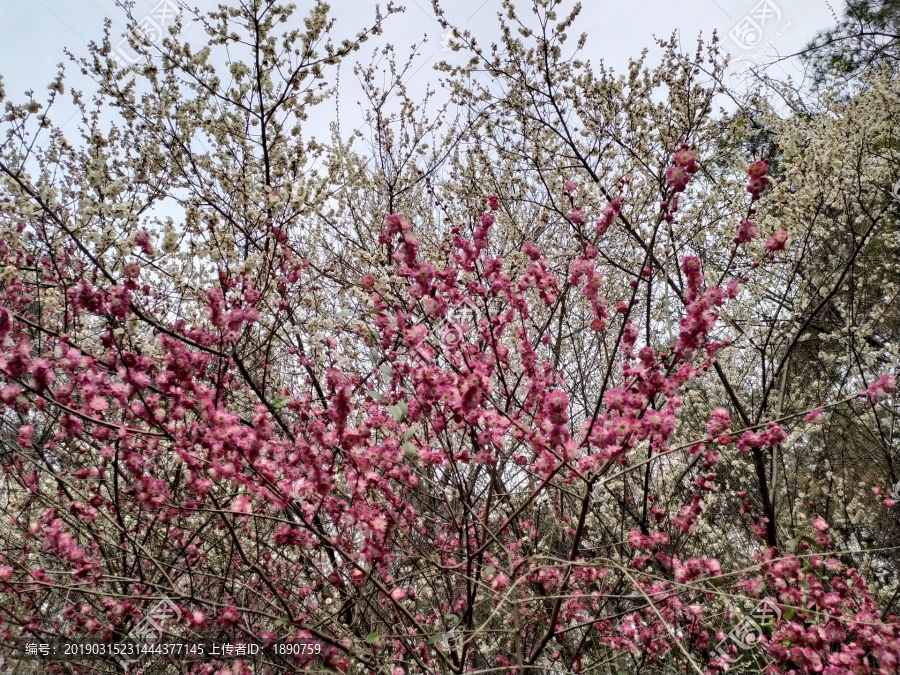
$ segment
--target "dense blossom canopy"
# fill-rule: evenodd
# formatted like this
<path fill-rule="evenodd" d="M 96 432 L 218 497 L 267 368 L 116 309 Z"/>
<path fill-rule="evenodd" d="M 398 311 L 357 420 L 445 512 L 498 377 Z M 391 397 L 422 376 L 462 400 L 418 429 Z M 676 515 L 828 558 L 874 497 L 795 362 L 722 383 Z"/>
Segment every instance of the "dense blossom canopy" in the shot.
<path fill-rule="evenodd" d="M 8 103 L 0 159 L 0 505 L 0 642 L 9 655 L 19 639 L 94 638 L 117 644 L 163 602 L 169 639 L 321 643 L 319 658 L 159 660 L 144 670 L 212 675 L 333 670 L 348 673 L 722 673 L 886 675 L 900 671 L 898 476 L 898 208 L 888 189 L 900 175 L 900 84 L 885 72 L 870 72 L 863 88 L 799 94 L 786 87 L 745 94 L 738 112 L 713 114 L 724 71 L 715 40 L 688 56 L 666 41 L 658 69 L 635 60 L 622 77 L 578 59 L 566 36 L 579 11 L 558 18 L 556 1 L 538 1 L 528 17 L 504 1 L 503 39 L 487 54 L 467 32 L 456 43 L 472 56 L 466 66 L 439 65 L 451 100 L 435 114 L 409 96 L 389 47 L 389 84 L 376 84 L 379 62 L 356 70 L 370 106 L 365 135 L 305 140 L 303 121 L 327 96 L 323 74 L 390 23 L 393 7 L 340 48 L 328 41 L 327 7 L 318 4 L 296 31 L 291 7 L 256 1 L 198 16 L 209 41 L 199 52 L 173 34 L 135 66 L 116 64 L 107 41 L 77 63 L 98 85 L 92 105 L 73 92 L 81 117 L 79 142 L 67 140 L 38 102 Z M 101 660 L 48 666 L 52 672 L 115 672 L 121 665 Z M 62 73 L 50 90 L 48 109 L 65 90 Z M 777 111 L 765 101 L 769 92 L 788 103 Z"/>

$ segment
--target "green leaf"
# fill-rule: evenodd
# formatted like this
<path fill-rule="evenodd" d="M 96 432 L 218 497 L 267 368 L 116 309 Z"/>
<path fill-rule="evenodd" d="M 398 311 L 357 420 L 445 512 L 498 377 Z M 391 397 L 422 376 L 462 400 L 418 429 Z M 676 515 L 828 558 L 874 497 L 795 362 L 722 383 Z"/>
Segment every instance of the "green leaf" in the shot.
<path fill-rule="evenodd" d="M 443 640 L 444 635 L 443 633 L 440 633 L 433 635 L 428 639 L 427 644 L 430 645 L 434 645 Z"/>
<path fill-rule="evenodd" d="M 400 403 L 388 407 L 388 411 L 389 411 L 396 422 L 401 422 L 406 416 L 408 411 L 408 407 L 406 403 L 401 401 Z"/>
<path fill-rule="evenodd" d="M 788 621 L 792 620 L 796 613 L 796 609 L 790 609 L 786 612 L 784 621 Z"/>
<path fill-rule="evenodd" d="M 454 622 L 454 625 L 458 624 L 460 620 L 459 616 L 451 613 L 444 616 L 446 623 Z"/>
<path fill-rule="evenodd" d="M 290 403 L 292 399 L 289 397 L 277 397 L 270 402 L 270 407 L 275 410 L 283 408 Z"/>
<path fill-rule="evenodd" d="M 276 628 L 284 626 L 287 622 L 283 619 L 279 619 L 274 622 L 274 625 Z"/>
<path fill-rule="evenodd" d="M 375 632 L 371 632 L 366 636 L 365 640 L 366 644 L 376 644 L 380 639 L 380 635 Z"/>
<path fill-rule="evenodd" d="M 484 568 L 483 573 L 486 576 L 493 575 L 496 571 L 495 567 L 489 566 Z"/>
<path fill-rule="evenodd" d="M 389 399 L 373 390 L 367 390 L 367 395 L 380 403 L 385 404 L 389 403 Z"/>
<path fill-rule="evenodd" d="M 385 363 L 379 366 L 379 370 L 387 382 L 393 379 L 393 370 L 390 364 Z"/>
<path fill-rule="evenodd" d="M 814 538 L 807 536 L 802 536 L 799 538 L 801 542 L 805 542 L 814 550 L 822 551 L 825 549 L 817 543 Z"/>
<path fill-rule="evenodd" d="M 409 442 L 405 442 L 402 446 L 408 457 L 413 457 L 418 455 L 418 451 L 413 444 Z"/>
<path fill-rule="evenodd" d="M 404 433 L 402 437 L 404 441 L 408 441 L 414 434 L 414 429 L 412 428 L 408 428 Z"/>

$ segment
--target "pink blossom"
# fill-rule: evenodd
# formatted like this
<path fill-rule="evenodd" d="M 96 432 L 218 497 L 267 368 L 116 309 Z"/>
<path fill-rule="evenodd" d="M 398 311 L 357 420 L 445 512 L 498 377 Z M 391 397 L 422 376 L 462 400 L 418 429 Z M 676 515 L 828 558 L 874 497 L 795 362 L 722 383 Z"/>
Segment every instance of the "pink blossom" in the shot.
<path fill-rule="evenodd" d="M 714 437 L 722 434 L 727 431 L 731 424 L 729 411 L 724 408 L 717 408 L 712 411 L 712 417 L 707 425 L 707 429 L 710 435 Z"/>
<path fill-rule="evenodd" d="M 18 437 L 17 441 L 20 446 L 25 447 L 32 447 L 31 437 L 33 432 L 33 425 L 21 425 L 18 429 Z"/>
<path fill-rule="evenodd" d="M 552 231 L 541 235 L 547 252 L 515 236 L 535 223 L 505 223 L 497 234 L 499 198 L 480 198 L 484 212 L 465 213 L 465 200 L 444 202 L 458 222 L 432 223 L 430 199 L 402 202 L 423 217 L 423 229 L 392 213 L 359 258 L 335 236 L 331 252 L 297 243 L 298 225 L 280 207 L 260 216 L 269 247 L 253 273 L 227 256 L 216 261 L 209 284 L 199 272 L 178 284 L 142 261 L 98 271 L 71 237 L 42 241 L 53 219 L 28 218 L 29 244 L 0 240 L 0 263 L 24 273 L 0 283 L 0 397 L 14 444 L 2 467 L 12 507 L 3 525 L 15 533 L 0 556 L 0 587 L 25 614 L 4 614 L 0 640 L 49 630 L 101 636 L 126 630 L 161 597 L 200 583 L 181 623 L 196 633 L 241 627 L 263 641 L 312 639 L 313 626 L 391 675 L 442 667 L 428 638 L 445 630 L 448 618 L 494 613 L 483 631 L 502 640 L 488 660 L 456 668 L 516 668 L 505 631 L 515 626 L 505 600 L 516 602 L 530 654 L 543 635 L 554 645 L 532 659 L 543 666 L 588 628 L 595 636 L 562 664 L 574 672 L 606 648 L 610 659 L 643 654 L 650 669 L 678 656 L 670 628 L 711 672 L 720 669 L 713 648 L 742 618 L 714 613 L 716 577 L 732 578 L 738 592 L 795 608 L 759 638 L 780 671 L 845 675 L 860 670 L 897 671 L 896 624 L 869 590 L 871 572 L 811 554 L 817 545 L 802 537 L 795 553 L 766 546 L 770 528 L 786 541 L 785 522 L 767 522 L 756 487 L 735 494 L 724 484 L 708 514 L 703 500 L 727 474 L 748 471 L 788 434 L 775 422 L 732 432 L 731 402 L 713 370 L 735 328 L 719 320 L 746 282 L 751 290 L 779 276 L 752 276 L 753 256 L 735 246 L 758 238 L 757 226 L 745 219 L 723 242 L 711 238 L 664 250 L 699 226 L 677 196 L 696 173 L 698 151 L 684 143 L 674 150 L 663 203 L 639 199 L 616 241 L 599 242 L 624 209 L 624 197 L 615 195 L 596 220 L 562 251 Z M 357 595 L 382 613 L 380 639 L 358 651 L 353 635 L 336 625 Z M 183 589 L 169 589 L 153 570 L 116 570 L 115 560 L 137 556 L 150 545 Z M 624 530 L 633 576 L 601 567 L 608 536 Z M 740 552 L 714 558 L 705 526 L 731 523 Z M 59 616 L 31 616 L 31 595 L 61 588 Z M 861 396 L 885 397 L 896 390 L 896 373 L 881 375 Z M 575 180 L 564 181 L 572 223 L 585 223 Z M 750 165 L 750 190 L 756 198 L 768 181 L 765 162 Z M 813 512 L 811 528 L 819 546 L 831 546 L 829 525 Z M 32 310 L 42 282 L 68 294 Z M 711 410 L 704 425 L 702 403 L 681 400 L 686 390 L 704 391 Z M 489 593 L 474 607 L 465 583 L 480 579 Z M 671 340 L 662 309 L 667 272 L 670 282 Z M 149 323 L 135 333 L 126 329 L 135 312 L 145 312 Z M 334 651 L 323 664 L 342 673 L 351 667 Z M 646 222 L 667 224 L 639 247 Z M 736 380 L 732 396 L 749 397 L 753 383 Z M 328 314 L 343 304 L 358 321 Z M 472 633 L 470 653 L 483 648 L 482 635 Z M 638 609 L 624 605 L 629 597 L 650 600 Z M 227 668 L 245 675 L 250 669 L 233 660 Z M 801 500 L 799 519 L 817 507 Z M 871 499 L 895 506 L 881 489 Z M 741 367 L 743 340 L 731 354 Z M 16 223 L 16 201 L 3 206 Z M 299 567 L 321 571 L 307 581 Z M 660 265 L 662 252 L 680 268 Z"/>
<path fill-rule="evenodd" d="M 683 192 L 690 180 L 690 174 L 687 169 L 681 166 L 673 166 L 666 170 L 666 174 L 667 184 L 674 187 L 677 192 Z"/>
<path fill-rule="evenodd" d="M 218 618 L 217 622 L 222 629 L 228 628 L 236 624 L 239 620 L 239 616 L 237 608 L 229 605 L 222 609 Z"/>
<path fill-rule="evenodd" d="M 540 259 L 541 255 L 539 250 L 537 246 L 532 242 L 525 242 L 522 246 L 522 251 L 533 261 Z"/>
<path fill-rule="evenodd" d="M 107 410 L 109 406 L 107 401 L 104 397 L 100 396 L 92 396 L 88 401 L 89 408 L 94 412 L 101 412 Z"/>
<path fill-rule="evenodd" d="M 134 237 L 134 241 L 135 245 L 141 247 L 145 254 L 149 256 L 153 256 L 153 249 L 150 240 L 149 233 L 145 230 L 139 230 Z"/>
<path fill-rule="evenodd" d="M 581 207 L 576 206 L 571 209 L 566 215 L 567 219 L 571 222 L 577 225 L 581 225 L 585 223 L 585 216 L 583 211 Z"/>
<path fill-rule="evenodd" d="M 21 392 L 20 388 L 13 384 L 8 384 L 0 390 L 0 401 L 9 406 L 13 405 L 14 402 Z"/>
<path fill-rule="evenodd" d="M 690 173 L 695 173 L 698 169 L 696 162 L 697 156 L 695 151 L 689 148 L 686 144 L 682 144 L 682 146 L 674 153 L 673 160 L 676 165 L 683 168 Z"/>
<path fill-rule="evenodd" d="M 409 220 L 397 214 L 390 214 L 385 217 L 386 229 L 386 235 L 394 235 L 411 229 L 412 225 Z"/>
<path fill-rule="evenodd" d="M 747 173 L 751 178 L 759 178 L 765 176 L 768 170 L 768 159 L 763 159 L 751 163 L 748 168 Z"/>
<path fill-rule="evenodd" d="M 791 238 L 787 231 L 778 231 L 766 240 L 765 245 L 766 249 L 773 252 L 785 251 L 790 244 Z"/>
<path fill-rule="evenodd" d="M 873 402 L 885 396 L 896 392 L 897 382 L 896 378 L 892 375 L 886 374 L 882 374 L 879 378 L 868 387 L 869 398 Z"/>
<path fill-rule="evenodd" d="M 563 424 L 569 419 L 568 411 L 569 399 L 567 394 L 562 389 L 556 389 L 547 396 L 545 402 L 548 418 L 555 424 Z"/>
<path fill-rule="evenodd" d="M 803 421 L 808 422 L 813 422 L 821 420 L 823 417 L 823 408 L 817 408 L 808 413 L 805 417 L 804 415 Z"/>
<path fill-rule="evenodd" d="M 251 513 L 251 499 L 246 496 L 239 496 L 233 500 L 230 506 L 230 510 L 242 513 Z"/>
<path fill-rule="evenodd" d="M 737 235 L 733 240 L 735 244 L 748 243 L 758 236 L 759 232 L 756 226 L 750 221 L 746 220 L 742 220 L 739 226 Z"/>
<path fill-rule="evenodd" d="M 201 610 L 194 610 L 187 613 L 187 619 L 194 630 L 200 630 L 206 627 L 206 615 Z"/>
<path fill-rule="evenodd" d="M 422 301 L 426 314 L 431 317 L 440 318 L 446 316 L 448 309 L 448 304 L 440 295 L 436 294 L 433 296 L 426 296 Z"/>
<path fill-rule="evenodd" d="M 494 590 L 500 590 L 508 587 L 510 582 L 509 576 L 504 573 L 500 572 L 495 574 L 491 580 L 491 588 Z"/>
<path fill-rule="evenodd" d="M 2 346 L 8 335 L 12 330 L 12 318 L 9 310 L 5 307 L 0 306 L 0 346 Z"/>
<path fill-rule="evenodd" d="M 769 183 L 769 178 L 765 176 L 753 177 L 747 182 L 746 190 L 751 194 L 754 199 L 758 199 Z"/>

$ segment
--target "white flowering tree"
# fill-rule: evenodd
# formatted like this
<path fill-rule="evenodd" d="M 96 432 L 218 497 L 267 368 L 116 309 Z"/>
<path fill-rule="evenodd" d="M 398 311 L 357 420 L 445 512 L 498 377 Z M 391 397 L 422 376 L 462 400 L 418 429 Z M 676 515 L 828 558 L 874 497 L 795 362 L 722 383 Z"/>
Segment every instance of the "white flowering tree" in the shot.
<path fill-rule="evenodd" d="M 867 72 L 864 87 L 809 96 L 773 88 L 740 98 L 736 114 L 716 113 L 722 70 L 715 40 L 685 55 L 669 40 L 655 69 L 640 58 L 622 76 L 579 59 L 578 8 L 565 15 L 549 0 L 524 15 L 505 1 L 500 44 L 485 49 L 464 32 L 456 43 L 471 56 L 466 65 L 438 67 L 451 100 L 436 111 L 407 93 L 391 47 L 356 70 L 368 104 L 366 134 L 342 136 L 336 118 L 328 142 L 304 137 L 304 121 L 327 100 L 326 74 L 390 22 L 390 6 L 352 41 L 332 45 L 327 7 L 318 3 L 297 30 L 292 8 L 258 0 L 196 17 L 208 40 L 200 50 L 171 34 L 134 66 L 114 61 L 109 38 L 76 63 L 98 86 L 90 98 L 71 92 L 81 116 L 80 139 L 67 139 L 53 123 L 53 104 L 66 93 L 62 73 L 45 101 L 8 102 L 0 158 L 0 403 L 3 407 L 0 639 L 10 656 L 25 639 L 94 640 L 122 646 L 151 620 L 170 641 L 247 641 L 266 646 L 263 657 L 162 658 L 145 668 L 193 673 L 318 671 L 412 673 L 642 672 L 893 673 L 900 661 L 895 500 L 897 445 L 897 200 L 900 86 L 885 73 Z M 77 668 L 113 672 L 122 664 L 98 658 Z M 770 93 L 789 103 L 780 115 L 765 100 Z"/>

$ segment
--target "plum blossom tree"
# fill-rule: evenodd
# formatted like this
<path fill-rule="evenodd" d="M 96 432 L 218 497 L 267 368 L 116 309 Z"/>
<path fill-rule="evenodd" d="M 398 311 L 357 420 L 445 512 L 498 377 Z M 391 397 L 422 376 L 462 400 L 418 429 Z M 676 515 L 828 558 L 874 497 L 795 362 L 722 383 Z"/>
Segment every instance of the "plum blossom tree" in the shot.
<path fill-rule="evenodd" d="M 316 80 L 390 20 L 391 7 L 354 41 L 334 47 L 325 5 L 314 7 L 301 30 L 288 28 L 292 8 L 255 1 L 199 17 L 210 39 L 198 52 L 172 34 L 153 60 L 125 68 L 111 61 L 108 40 L 79 63 L 99 85 L 92 109 L 73 91 L 82 114 L 81 144 L 70 144 L 34 101 L 7 105 L 0 210 L 0 398 L 3 408 L 0 638 L 7 649 L 21 637 L 96 637 L 117 643 L 164 598 L 180 610 L 165 632 L 177 640 L 320 641 L 321 659 L 162 661 L 173 672 L 521 673 L 722 672 L 748 661 L 726 635 L 763 598 L 779 608 L 778 618 L 761 627 L 753 645 L 768 673 L 889 674 L 900 665 L 900 622 L 895 615 L 896 544 L 867 541 L 878 522 L 892 523 L 891 474 L 860 469 L 828 429 L 869 422 L 885 468 L 896 458 L 896 261 L 896 208 L 884 189 L 896 168 L 897 84 L 885 78 L 850 103 L 835 96 L 823 114 L 783 120 L 758 99 L 736 115 L 712 116 L 720 71 L 714 42 L 685 57 L 668 41 L 658 69 L 635 61 L 623 78 L 562 53 L 577 10 L 560 19 L 548 0 L 527 21 L 507 2 L 501 43 L 487 57 L 469 33 L 459 39 L 473 57 L 465 67 L 442 66 L 460 115 L 429 117 L 403 88 L 401 67 L 380 90 L 373 65 L 356 69 L 370 105 L 368 150 L 335 133 L 330 143 L 303 139 L 303 120 L 327 93 Z M 810 376 L 812 339 L 841 343 L 821 348 L 822 376 Z M 843 333 L 847 312 L 867 325 Z M 101 662 L 77 666 L 83 672 L 119 668 Z M 849 494 L 852 479 L 866 483 L 865 495 Z M 486 72 L 502 93 L 477 83 Z M 59 76 L 47 107 L 65 90 Z M 878 297 L 869 276 L 886 277 Z M 870 335 L 876 352 L 859 351 Z"/>

